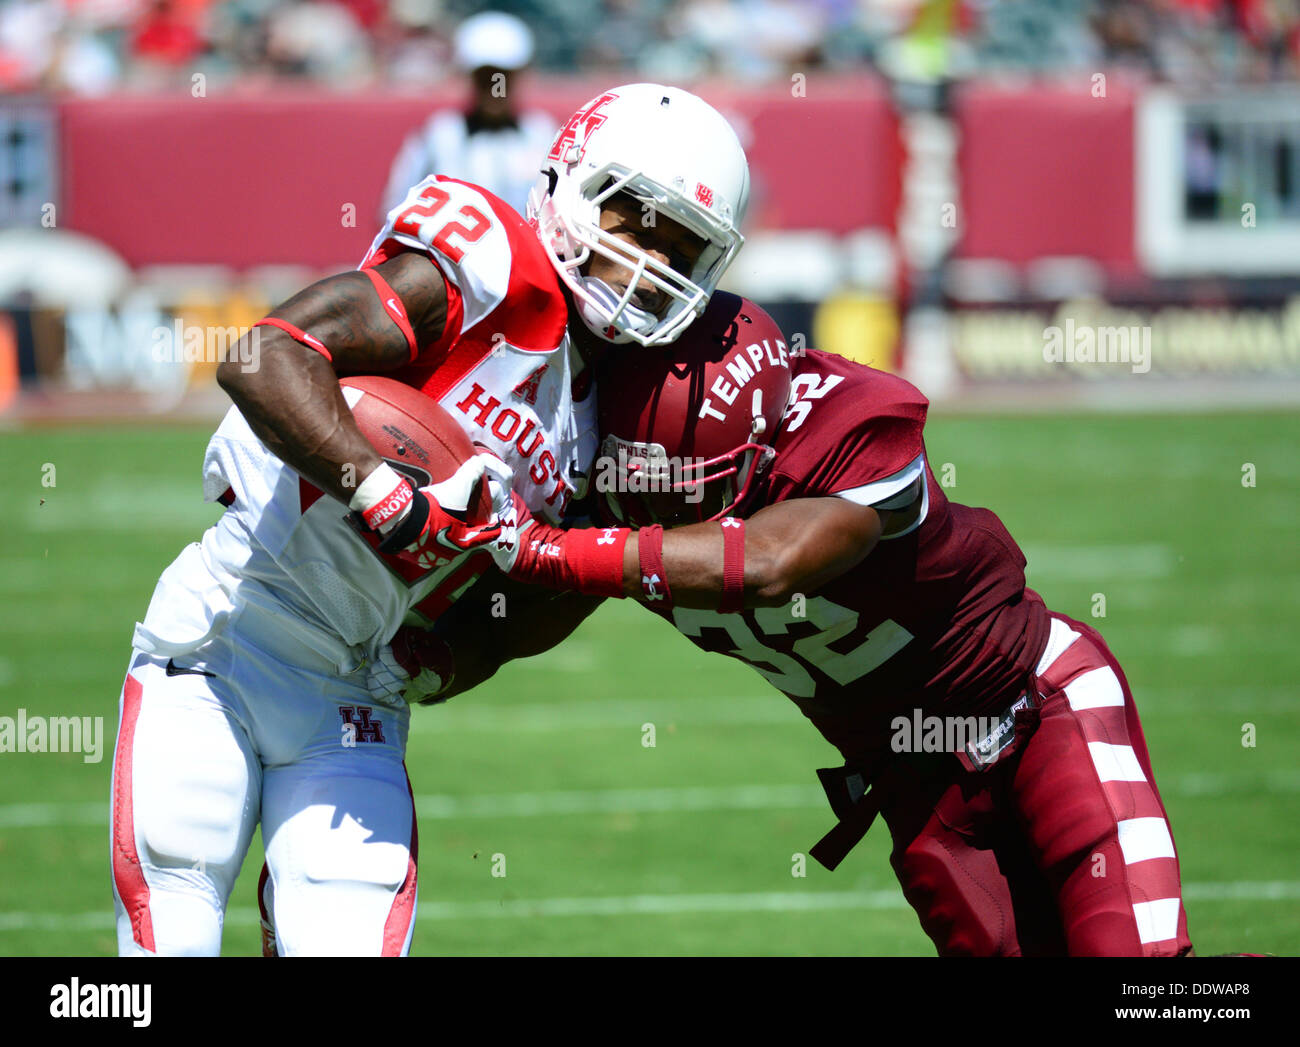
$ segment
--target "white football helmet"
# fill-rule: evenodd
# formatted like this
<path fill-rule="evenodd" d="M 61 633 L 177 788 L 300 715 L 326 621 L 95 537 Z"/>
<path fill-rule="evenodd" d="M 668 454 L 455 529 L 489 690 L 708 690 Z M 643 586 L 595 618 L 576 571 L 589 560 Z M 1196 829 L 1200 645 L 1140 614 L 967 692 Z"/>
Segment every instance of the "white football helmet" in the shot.
<path fill-rule="evenodd" d="M 703 312 L 721 277 L 744 242 L 738 230 L 748 203 L 749 175 L 746 157 L 734 130 L 718 112 L 697 96 L 676 88 L 652 84 L 632 84 L 605 91 L 577 110 L 560 128 L 528 200 L 528 219 L 534 222 L 556 270 L 573 295 L 584 322 L 596 335 L 615 343 L 635 342 L 647 346 L 670 344 Z M 618 192 L 628 193 L 658 214 L 674 220 L 703 239 L 707 245 L 689 275 L 676 272 L 637 247 L 600 230 L 601 205 Z M 632 275 L 621 295 L 603 281 L 584 276 L 581 269 L 594 252 L 628 267 Z M 630 302 L 643 278 L 664 293 L 670 302 L 660 317 L 638 308 Z"/>

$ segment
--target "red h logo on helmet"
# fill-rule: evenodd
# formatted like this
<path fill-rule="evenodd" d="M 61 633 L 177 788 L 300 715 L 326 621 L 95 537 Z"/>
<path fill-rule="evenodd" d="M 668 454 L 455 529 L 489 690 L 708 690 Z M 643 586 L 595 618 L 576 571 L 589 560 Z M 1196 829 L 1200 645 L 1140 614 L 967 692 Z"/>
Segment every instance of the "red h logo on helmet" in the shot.
<path fill-rule="evenodd" d="M 618 96 L 607 92 L 573 114 L 561 128 L 551 148 L 547 158 L 553 161 L 565 163 L 576 163 L 582 160 L 586 145 L 592 133 L 606 121 L 607 116 L 599 111 Z"/>

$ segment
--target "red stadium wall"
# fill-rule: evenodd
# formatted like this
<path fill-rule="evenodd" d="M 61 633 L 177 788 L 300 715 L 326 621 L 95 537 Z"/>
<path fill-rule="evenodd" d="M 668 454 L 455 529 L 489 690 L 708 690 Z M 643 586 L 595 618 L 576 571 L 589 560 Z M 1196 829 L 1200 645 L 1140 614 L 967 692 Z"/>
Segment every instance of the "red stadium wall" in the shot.
<path fill-rule="evenodd" d="M 389 165 L 403 138 L 435 109 L 461 102 L 455 88 L 436 96 L 330 95 L 317 91 L 203 98 L 118 96 L 60 102 L 63 198 L 59 224 L 103 240 L 133 265 L 222 263 L 237 268 L 280 263 L 322 266 L 359 261 L 375 231 L 375 215 Z M 848 230 L 869 226 L 893 229 L 898 205 L 899 147 L 896 122 L 885 90 L 874 80 L 810 82 L 799 98 L 788 88 L 761 91 L 700 87 L 698 92 L 725 112 L 741 115 L 753 131 L 750 155 L 756 191 L 748 227 Z M 526 104 L 562 117 L 606 85 L 565 81 L 527 84 Z M 354 227 L 342 222 L 346 204 L 356 206 Z"/>
<path fill-rule="evenodd" d="M 1134 94 L 1110 78 L 1105 98 L 1092 97 L 1087 82 L 1074 88 L 1026 87 L 1007 88 L 969 84 L 957 94 L 955 112 L 960 134 L 959 164 L 965 216 L 959 254 L 964 257 L 998 259 L 1020 264 L 1043 256 L 1075 255 L 1089 258 L 1120 272 L 1136 269 L 1134 225 Z"/>

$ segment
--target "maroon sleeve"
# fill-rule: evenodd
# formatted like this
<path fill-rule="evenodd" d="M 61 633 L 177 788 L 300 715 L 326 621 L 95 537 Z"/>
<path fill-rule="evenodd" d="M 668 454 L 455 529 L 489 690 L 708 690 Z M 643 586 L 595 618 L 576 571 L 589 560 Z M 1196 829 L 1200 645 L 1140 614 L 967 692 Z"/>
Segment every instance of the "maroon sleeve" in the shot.
<path fill-rule="evenodd" d="M 768 500 L 774 502 L 790 498 L 827 496 L 880 481 L 897 474 L 924 453 L 923 430 L 928 402 L 915 388 L 899 377 L 820 352 L 809 352 L 796 371 L 792 400 L 775 445 L 777 452 Z"/>

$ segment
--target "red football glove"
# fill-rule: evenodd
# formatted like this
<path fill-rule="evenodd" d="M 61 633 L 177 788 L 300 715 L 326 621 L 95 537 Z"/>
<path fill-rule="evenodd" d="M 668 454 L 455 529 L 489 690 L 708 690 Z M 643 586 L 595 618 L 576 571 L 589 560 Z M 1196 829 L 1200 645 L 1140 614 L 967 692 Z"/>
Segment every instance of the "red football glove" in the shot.
<path fill-rule="evenodd" d="M 437 567 L 473 550 L 497 541 L 501 535 L 501 522 L 494 510 L 487 519 L 476 519 L 470 512 L 470 506 L 484 476 L 489 458 L 477 454 L 462 464 L 449 479 L 415 490 L 389 466 L 383 465 L 368 476 L 352 499 L 351 507 L 360 513 L 367 526 L 383 536 L 378 549 L 427 569 Z"/>

